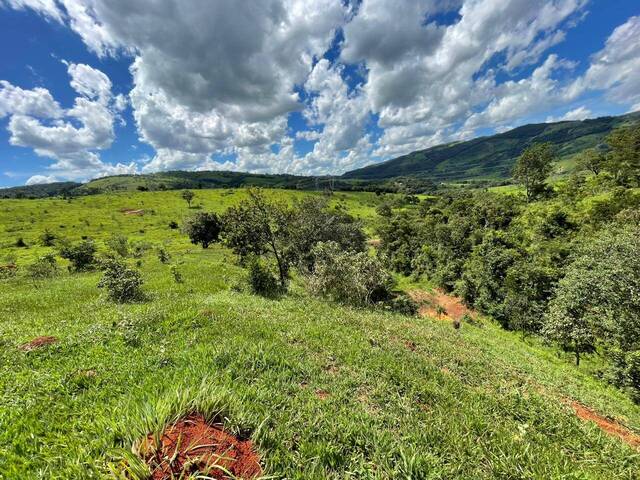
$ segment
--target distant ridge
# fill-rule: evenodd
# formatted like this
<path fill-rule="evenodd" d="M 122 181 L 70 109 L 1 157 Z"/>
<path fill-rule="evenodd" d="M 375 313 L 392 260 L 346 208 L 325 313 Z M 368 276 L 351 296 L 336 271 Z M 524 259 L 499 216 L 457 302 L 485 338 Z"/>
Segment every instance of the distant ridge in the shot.
<path fill-rule="evenodd" d="M 561 160 L 567 161 L 565 167 L 570 167 L 570 157 L 583 150 L 604 143 L 606 136 L 615 128 L 627 123 L 640 121 L 640 111 L 616 117 L 604 117 L 580 121 L 566 121 L 525 125 L 503 133 L 474 139 L 467 141 L 445 144 L 414 152 L 380 163 L 371 165 L 345 173 L 342 177 L 348 179 L 379 180 L 402 176 L 418 176 L 428 178 L 435 182 L 469 180 L 496 180 L 510 178 L 512 168 L 517 158 L 528 145 L 538 142 L 550 142 L 556 147 L 556 151 Z"/>
<path fill-rule="evenodd" d="M 348 172 L 340 176 L 301 176 L 286 174 L 256 174 L 226 171 L 174 171 L 137 175 L 122 175 L 98 178 L 85 183 L 65 182 L 13 187 L 0 189 L 0 198 L 38 198 L 65 195 L 85 195 L 120 191 L 193 189 L 210 188 L 234 188 L 251 186 L 305 190 L 364 190 L 389 192 L 400 191 L 415 193 L 432 191 L 437 183 L 465 181 L 489 182 L 504 181 L 510 178 L 512 168 L 517 158 L 526 147 L 537 142 L 552 142 L 560 159 L 560 174 L 571 170 L 573 156 L 582 150 L 604 144 L 607 136 L 612 130 L 625 124 L 640 122 L 640 111 L 616 117 L 604 117 L 580 121 L 566 121 L 525 125 L 500 134 L 436 146 Z"/>

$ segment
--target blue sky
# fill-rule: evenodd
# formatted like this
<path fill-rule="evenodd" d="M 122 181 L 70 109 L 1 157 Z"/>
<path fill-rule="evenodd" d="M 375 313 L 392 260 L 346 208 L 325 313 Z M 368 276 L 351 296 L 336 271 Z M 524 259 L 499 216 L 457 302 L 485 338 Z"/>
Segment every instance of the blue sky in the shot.
<path fill-rule="evenodd" d="M 258 4 L 248 0 L 137 1 L 101 0 L 0 0 L 0 187 L 60 180 L 84 181 L 97 176 L 179 169 L 219 169 L 307 174 L 335 174 L 435 144 L 498 132 L 524 123 L 620 114 L 640 108 L 640 4 L 635 0 L 602 1 L 572 0 L 366 0 L 354 3 L 331 0 L 264 0 Z"/>

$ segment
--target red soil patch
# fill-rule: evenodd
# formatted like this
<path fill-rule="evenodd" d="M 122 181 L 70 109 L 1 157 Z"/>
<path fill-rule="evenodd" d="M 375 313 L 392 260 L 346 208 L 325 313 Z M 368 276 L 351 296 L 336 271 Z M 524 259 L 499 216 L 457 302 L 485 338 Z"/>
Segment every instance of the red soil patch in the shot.
<path fill-rule="evenodd" d="M 40 336 L 20 346 L 19 348 L 24 351 L 27 352 L 49 345 L 57 342 L 59 340 L 53 336 Z"/>
<path fill-rule="evenodd" d="M 454 321 L 459 321 L 465 314 L 475 318 L 477 313 L 465 306 L 460 298 L 455 296 L 449 295 L 437 288 L 434 292 L 428 292 L 421 290 L 413 290 L 408 292 L 411 298 L 420 305 L 419 314 L 422 317 L 428 316 L 433 318 Z M 445 312 L 439 312 L 438 306 L 442 308 Z"/>
<path fill-rule="evenodd" d="M 260 459 L 249 440 L 242 440 L 227 432 L 217 425 L 210 425 L 202 415 L 193 414 L 168 427 L 160 439 L 160 445 L 155 445 L 154 435 L 147 435 L 141 446 L 141 455 L 145 462 L 151 467 L 153 480 L 167 480 L 177 478 L 185 478 L 192 474 L 199 473 L 213 479 L 225 479 L 230 478 L 253 479 L 261 475 Z"/>
<path fill-rule="evenodd" d="M 144 215 L 145 213 L 145 211 L 141 209 L 123 209 L 120 211 L 126 215 Z"/>
<path fill-rule="evenodd" d="M 318 398 L 322 400 L 326 400 L 330 395 L 329 392 L 326 391 L 321 389 L 317 389 L 315 393 Z"/>
<path fill-rule="evenodd" d="M 614 420 L 609 419 L 601 415 L 589 408 L 575 401 L 566 402 L 571 406 L 578 417 L 583 420 L 593 422 L 602 430 L 608 434 L 619 438 L 620 440 L 629 445 L 636 448 L 640 448 L 640 436 Z"/>

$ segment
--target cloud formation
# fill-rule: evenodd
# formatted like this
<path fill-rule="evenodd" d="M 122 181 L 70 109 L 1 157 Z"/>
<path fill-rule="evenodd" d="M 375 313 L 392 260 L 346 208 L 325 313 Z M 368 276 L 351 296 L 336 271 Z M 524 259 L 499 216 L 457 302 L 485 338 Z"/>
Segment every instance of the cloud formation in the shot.
<path fill-rule="evenodd" d="M 113 121 L 129 104 L 140 139 L 155 148 L 155 155 L 141 163 L 142 171 L 177 169 L 233 169 L 259 172 L 336 173 L 440 143 L 469 138 L 481 131 L 500 131 L 549 112 L 567 109 L 563 119 L 584 118 L 592 113 L 582 99 L 599 91 L 607 101 L 633 109 L 640 104 L 640 17 L 632 17 L 613 31 L 600 51 L 593 54 L 585 66 L 551 52 L 587 14 L 588 0 L 363 0 L 357 3 L 338 0 L 193 0 L 188 3 L 175 0 L 0 0 L 12 8 L 36 10 L 48 20 L 69 26 L 96 55 L 130 58 L 133 88 L 127 97 L 113 97 L 111 81 L 101 72 L 87 65 L 67 65 L 72 87 L 80 94 L 73 107 L 64 111 L 46 89 L 23 90 L 6 82 L 0 83 L 0 116 L 10 115 L 11 143 L 27 146 L 57 161 L 52 168 L 69 171 L 79 167 L 102 172 L 135 170 L 135 165 L 106 166 L 96 154 L 113 142 Z M 291 130 L 291 115 L 298 115 L 304 123 Z"/>
<path fill-rule="evenodd" d="M 70 85 L 78 94 L 71 109 L 63 109 L 53 98 L 49 91 L 43 88 L 24 90 L 5 81 L 0 82 L 0 116 L 9 116 L 8 129 L 10 136 L 9 140 L 12 145 L 31 148 L 40 156 L 56 160 L 49 168 L 56 171 L 56 175 L 66 178 L 85 179 L 103 175 L 123 173 L 135 173 L 137 167 L 132 163 L 127 165 L 121 164 L 114 165 L 102 162 L 97 151 L 109 148 L 114 140 L 114 120 L 117 116 L 120 101 L 113 97 L 111 91 L 111 82 L 105 74 L 87 65 L 67 63 L 67 70 L 70 77 Z M 50 176 L 35 175 L 29 179 L 28 183 L 40 182 L 43 178 L 54 178 Z"/>

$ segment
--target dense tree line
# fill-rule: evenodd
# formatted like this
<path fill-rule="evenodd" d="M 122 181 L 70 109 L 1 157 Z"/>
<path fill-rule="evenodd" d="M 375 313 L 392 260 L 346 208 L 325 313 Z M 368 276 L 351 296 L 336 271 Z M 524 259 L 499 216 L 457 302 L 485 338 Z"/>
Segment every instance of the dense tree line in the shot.
<path fill-rule="evenodd" d="M 598 351 L 605 355 L 610 368 L 603 374 L 613 383 L 629 389 L 640 401 L 640 213 L 640 126 L 629 126 L 614 132 L 601 148 L 583 152 L 576 160 L 578 170 L 567 179 L 550 184 L 548 178 L 554 162 L 554 154 L 549 144 L 533 145 L 523 153 L 514 169 L 514 179 L 520 183 L 525 193 L 455 190 L 422 200 L 417 206 L 379 207 L 380 221 L 377 230 L 380 240 L 379 256 L 389 268 L 404 274 L 428 279 L 437 286 L 461 296 L 467 304 L 495 319 L 505 328 L 529 334 L 539 334 L 574 355 L 578 364 L 582 355 Z"/>

